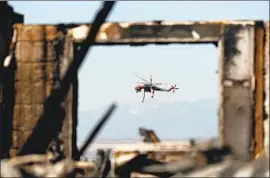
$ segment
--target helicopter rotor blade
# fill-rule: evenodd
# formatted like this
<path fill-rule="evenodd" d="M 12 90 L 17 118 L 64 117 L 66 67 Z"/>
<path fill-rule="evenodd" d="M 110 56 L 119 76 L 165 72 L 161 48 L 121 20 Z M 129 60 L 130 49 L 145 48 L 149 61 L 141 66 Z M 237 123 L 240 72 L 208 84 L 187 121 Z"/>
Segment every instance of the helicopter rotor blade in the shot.
<path fill-rule="evenodd" d="M 170 85 L 168 83 L 158 82 L 156 83 L 152 83 L 152 85 Z"/>
<path fill-rule="evenodd" d="M 152 83 L 152 85 L 157 85 L 155 86 L 164 85 L 169 85 L 165 83 Z M 142 82 L 135 82 L 138 84 L 144 84 L 148 85 L 148 83 Z"/>
<path fill-rule="evenodd" d="M 144 85 L 149 83 L 141 82 L 135 82 L 138 84 L 143 84 Z"/>
<path fill-rule="evenodd" d="M 133 73 L 135 76 L 148 83 L 150 83 L 150 82 L 143 78 L 134 73 Z"/>

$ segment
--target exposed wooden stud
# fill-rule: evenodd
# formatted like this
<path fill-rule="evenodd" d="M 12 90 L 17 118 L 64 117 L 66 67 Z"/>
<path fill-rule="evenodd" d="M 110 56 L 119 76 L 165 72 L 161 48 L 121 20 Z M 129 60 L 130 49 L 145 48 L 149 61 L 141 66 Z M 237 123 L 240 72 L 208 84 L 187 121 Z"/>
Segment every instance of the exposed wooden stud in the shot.
<path fill-rule="evenodd" d="M 270 66 L 269 59 L 269 42 L 270 38 L 269 31 L 270 25 L 269 21 L 268 21 L 265 26 L 265 31 L 266 35 L 265 36 L 265 51 L 264 49 L 265 55 L 264 74 L 265 84 L 264 88 L 265 94 L 265 99 L 264 104 L 265 112 L 264 129 L 264 149 L 267 155 L 268 154 L 269 154 L 269 117 L 269 80 L 269 70 Z"/>
<path fill-rule="evenodd" d="M 255 50 L 255 84 L 256 82 L 255 89 L 255 118 L 254 122 L 255 126 L 254 131 L 255 131 L 254 140 L 255 146 L 254 153 L 254 157 L 262 156 L 264 153 L 264 139 L 263 141 L 264 135 L 263 130 L 264 110 L 264 59 L 264 39 L 265 35 L 264 30 L 264 25 L 265 24 L 261 23 L 255 26 L 255 37 L 254 41 L 255 45 L 254 44 Z"/>

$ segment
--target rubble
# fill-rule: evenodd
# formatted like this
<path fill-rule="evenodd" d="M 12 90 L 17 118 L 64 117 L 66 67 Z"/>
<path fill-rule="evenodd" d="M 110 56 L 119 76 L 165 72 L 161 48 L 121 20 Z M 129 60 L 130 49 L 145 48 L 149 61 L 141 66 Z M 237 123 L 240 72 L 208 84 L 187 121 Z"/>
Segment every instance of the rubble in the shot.
<path fill-rule="evenodd" d="M 126 157 L 125 161 L 120 161 L 121 157 L 118 157 L 111 155 L 115 150 L 99 150 L 97 154 L 97 158 L 95 162 L 83 161 L 75 161 L 67 159 L 62 160 L 54 164 L 48 156 L 42 155 L 30 155 L 18 157 L 15 157 L 9 160 L 1 160 L 1 177 L 29 177 L 67 177 L 75 173 L 79 177 L 143 177 L 155 176 L 156 177 L 195 177 L 199 176 L 232 177 L 265 177 L 269 176 L 269 157 L 260 158 L 252 161 L 246 162 L 235 159 L 228 148 L 224 147 L 219 148 L 213 147 L 203 150 L 189 151 L 182 155 L 182 158 L 172 161 L 160 161 L 152 156 L 159 151 L 141 152 L 138 147 L 137 155 Z"/>

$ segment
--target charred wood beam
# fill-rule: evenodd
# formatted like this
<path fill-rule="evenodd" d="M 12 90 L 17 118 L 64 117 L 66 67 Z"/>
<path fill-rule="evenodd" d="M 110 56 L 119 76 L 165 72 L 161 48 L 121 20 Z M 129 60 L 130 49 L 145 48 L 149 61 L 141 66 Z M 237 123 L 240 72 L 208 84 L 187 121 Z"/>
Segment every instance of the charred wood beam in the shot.
<path fill-rule="evenodd" d="M 178 22 L 156 21 L 152 21 L 150 22 L 108 22 L 103 24 L 96 38 L 96 45 L 134 45 L 157 44 L 182 43 L 212 43 L 216 44 L 222 37 L 223 33 L 222 29 L 224 25 L 230 24 L 244 26 L 253 25 L 253 21 L 224 21 L 204 22 L 198 21 Z M 92 28 L 87 25 L 79 24 L 77 27 L 68 29 L 68 35 L 77 43 L 81 43 L 86 37 L 87 32 Z M 65 25 L 70 27 L 72 25 Z"/>
<path fill-rule="evenodd" d="M 255 27 L 254 42 L 254 53 L 255 60 L 254 58 L 255 64 L 254 63 L 255 72 L 255 95 L 254 93 L 255 99 L 255 111 L 254 124 L 255 126 L 253 135 L 254 139 L 254 157 L 262 156 L 264 153 L 264 133 L 263 129 L 264 113 L 264 90 L 265 86 L 264 79 L 264 58 L 265 54 L 264 52 L 265 48 L 264 44 L 265 36 L 265 32 L 264 23 L 260 22 L 257 22 Z"/>
<path fill-rule="evenodd" d="M 205 165 L 218 163 L 224 161 L 231 153 L 229 148 L 225 146 L 224 147 L 218 148 L 211 148 L 207 150 L 204 150 L 196 152 L 194 156 L 188 156 L 176 162 L 164 164 L 161 164 L 146 166 L 143 168 L 144 172 L 151 173 L 149 172 L 164 173 L 168 173 L 175 174 L 180 172 L 182 173 L 186 173 L 191 171 L 197 168 L 205 166 Z"/>
<path fill-rule="evenodd" d="M 115 2 L 111 1 L 109 2 L 105 1 L 103 6 L 97 14 L 93 23 L 93 26 L 83 43 L 82 42 L 81 48 L 70 65 L 62 81 L 59 89 L 53 91 L 51 95 L 48 98 L 44 105 L 44 111 L 36 126 L 33 130 L 33 132 L 21 149 L 18 155 L 31 154 L 35 153 L 40 154 L 45 153 L 47 148 L 49 144 L 57 135 L 61 131 L 63 119 L 65 114 L 63 110 L 60 105 L 66 96 L 71 83 L 74 79 L 74 75 L 78 70 L 84 59 L 90 47 L 92 47 L 94 43 L 96 35 L 98 32 L 100 27 L 104 22 L 109 13 L 112 9 Z"/>
<path fill-rule="evenodd" d="M 153 159 L 148 158 L 147 154 L 141 154 L 139 155 L 138 155 L 126 163 L 122 165 L 115 168 L 115 174 L 121 178 L 129 178 L 131 177 L 131 173 L 134 172 L 145 173 L 154 175 L 160 177 L 169 177 L 173 175 L 173 173 L 167 172 L 161 172 L 149 170 L 145 170 L 144 167 L 149 166 L 154 164 L 157 165 L 161 165 L 165 164 L 161 162 Z"/>
<path fill-rule="evenodd" d="M 97 157 L 95 161 L 94 161 L 96 165 L 97 168 L 96 171 L 91 174 L 91 177 L 101 177 L 103 178 L 108 176 L 110 171 L 111 171 L 111 167 L 110 156 L 111 150 L 106 150 L 98 149 L 97 151 L 97 155 L 96 155 Z M 89 176 L 88 174 L 87 176 Z"/>
<path fill-rule="evenodd" d="M 265 35 L 265 48 L 264 53 L 265 51 L 264 69 L 265 72 L 264 73 L 265 86 L 264 91 L 265 96 L 264 107 L 265 120 L 264 121 L 264 150 L 267 156 L 268 155 L 269 157 L 269 149 L 270 151 L 269 144 L 269 98 L 270 100 L 269 91 L 269 70 L 270 66 L 269 61 L 269 52 L 270 54 L 269 47 L 269 43 L 270 37 L 269 33 L 270 29 L 270 25 L 269 21 L 268 21 L 265 26 L 265 30 L 266 34 Z"/>

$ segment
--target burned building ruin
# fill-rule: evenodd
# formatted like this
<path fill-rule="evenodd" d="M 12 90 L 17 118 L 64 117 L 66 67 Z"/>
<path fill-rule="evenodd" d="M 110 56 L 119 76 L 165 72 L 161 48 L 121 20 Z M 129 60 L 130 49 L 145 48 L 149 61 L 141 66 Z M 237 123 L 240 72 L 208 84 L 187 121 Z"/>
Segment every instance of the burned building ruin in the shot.
<path fill-rule="evenodd" d="M 0 45 L 1 75 L 0 92 L 1 158 L 30 154 L 45 154 L 53 141 L 58 145 L 63 157 L 78 160 L 78 149 L 76 145 L 77 128 L 78 78 L 75 71 L 67 95 L 60 106 L 51 106 L 49 110 L 54 114 L 45 117 L 53 117 L 49 120 L 40 121 L 41 116 L 46 110 L 46 102 L 53 92 L 58 90 L 71 64 L 76 58 L 78 52 L 94 25 L 89 24 L 27 25 L 23 23 L 23 15 L 14 12 L 7 2 L 0 2 L 0 11 L 5 13 L 0 15 Z M 140 22 L 107 22 L 102 25 L 95 39 L 94 45 L 126 45 L 167 44 L 173 43 L 182 44 L 189 43 L 193 44 L 208 43 L 216 45 L 219 56 L 219 84 L 219 108 L 218 112 L 219 120 L 219 143 L 229 145 L 236 157 L 242 160 L 249 160 L 269 154 L 269 22 L 247 20 L 245 21 L 195 21 L 173 22 L 162 21 Z M 63 121 L 58 121 L 57 117 L 64 117 Z M 57 136 L 55 134 L 61 126 L 61 130 Z"/>

